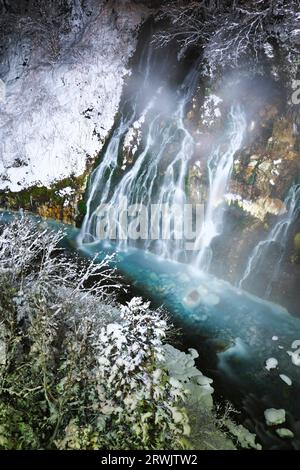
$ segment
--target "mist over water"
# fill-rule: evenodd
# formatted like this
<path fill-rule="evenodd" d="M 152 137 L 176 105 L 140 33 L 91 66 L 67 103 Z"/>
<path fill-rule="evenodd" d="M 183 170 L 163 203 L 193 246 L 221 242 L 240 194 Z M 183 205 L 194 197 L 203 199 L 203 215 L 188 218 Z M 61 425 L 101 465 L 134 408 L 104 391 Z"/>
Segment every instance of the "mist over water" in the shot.
<path fill-rule="evenodd" d="M 192 256 L 188 253 L 186 239 L 178 234 L 185 223 L 185 214 L 184 207 L 190 203 L 186 188 L 189 165 L 195 154 L 195 141 L 187 122 L 187 110 L 198 87 L 201 74 L 201 61 L 197 58 L 185 71 L 180 83 L 173 83 L 166 79 L 165 71 L 158 67 L 155 53 L 151 46 L 144 49 L 138 68 L 137 78 L 132 81 L 129 94 L 123 103 L 118 120 L 98 166 L 91 176 L 88 194 L 86 214 L 79 238 L 79 243 L 96 243 L 103 231 L 101 215 L 108 213 L 105 230 L 108 240 L 118 234 L 117 246 L 123 250 L 130 246 L 136 246 L 152 252 L 163 258 L 188 262 L 192 261 L 195 266 L 203 270 L 209 270 L 211 255 L 211 243 L 215 237 L 221 234 L 224 211 L 224 197 L 231 174 L 235 154 L 241 148 L 246 126 L 246 117 L 240 105 L 236 104 L 232 106 L 223 132 L 216 140 L 207 161 L 209 184 L 208 198 L 204 210 L 204 221 L 198 218 L 194 232 L 194 243 L 197 250 Z M 144 227 L 144 232 L 136 221 L 122 223 L 122 216 L 130 206 L 138 212 L 142 208 L 150 209 L 154 204 L 156 208 L 157 218 L 151 218 L 151 227 Z M 126 142 L 130 142 L 132 135 L 138 135 L 138 144 L 134 148 L 133 161 L 128 161 Z M 132 240 L 127 235 L 139 228 L 141 233 L 140 240 Z M 143 235 L 148 229 L 155 233 L 157 226 L 159 234 L 154 237 Z M 163 233 L 166 226 L 168 234 Z"/>

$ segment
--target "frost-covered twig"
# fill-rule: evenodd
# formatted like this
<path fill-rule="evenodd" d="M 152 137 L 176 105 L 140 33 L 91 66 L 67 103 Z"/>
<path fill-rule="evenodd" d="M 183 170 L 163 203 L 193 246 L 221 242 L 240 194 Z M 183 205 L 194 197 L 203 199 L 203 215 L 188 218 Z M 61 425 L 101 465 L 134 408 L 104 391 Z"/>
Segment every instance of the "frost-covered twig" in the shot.
<path fill-rule="evenodd" d="M 296 0 L 275 0 L 271 1 L 261 0 L 253 2 L 245 0 L 221 1 L 198 0 L 200 1 L 183 1 L 171 2 L 160 9 L 159 19 L 165 18 L 169 19 L 169 28 L 160 32 L 156 35 L 155 42 L 160 46 L 164 46 L 171 41 L 177 41 L 183 50 L 193 46 L 202 47 L 206 58 L 212 71 L 220 66 L 236 66 L 239 60 L 250 53 L 257 59 L 261 53 L 265 44 L 274 41 L 291 51 L 299 51 L 299 38 L 296 33 L 299 29 L 299 19 L 300 15 L 299 4 Z"/>
<path fill-rule="evenodd" d="M 184 407 L 184 400 L 187 394 L 184 384 L 172 377 L 160 362 L 163 358 L 162 349 L 169 328 L 163 311 L 151 311 L 149 303 L 136 298 L 121 308 L 106 288 L 110 283 L 119 288 L 120 284 L 110 266 L 111 256 L 99 263 L 95 259 L 88 263 L 73 259 L 57 246 L 63 235 L 48 230 L 27 217 L 16 218 L 2 230 L 0 237 L 0 426 L 0 447 L 77 449 L 92 448 L 144 449 L 183 448 L 190 431 L 188 417 Z M 5 428 L 5 439 L 1 434 Z"/>

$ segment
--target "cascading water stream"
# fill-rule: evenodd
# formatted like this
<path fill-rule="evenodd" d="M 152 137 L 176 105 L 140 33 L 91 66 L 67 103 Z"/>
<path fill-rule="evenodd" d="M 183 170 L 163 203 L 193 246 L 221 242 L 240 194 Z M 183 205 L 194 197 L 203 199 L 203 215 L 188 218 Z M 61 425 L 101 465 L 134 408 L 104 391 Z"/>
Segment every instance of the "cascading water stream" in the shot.
<path fill-rule="evenodd" d="M 300 185 L 293 185 L 290 190 L 286 198 L 285 203 L 287 211 L 277 222 L 265 240 L 260 241 L 253 251 L 250 256 L 245 270 L 239 283 L 239 287 L 242 288 L 246 287 L 250 280 L 255 276 L 259 275 L 266 261 L 270 247 L 276 244 L 279 248 L 279 253 L 275 265 L 272 266 L 272 274 L 267 280 L 267 284 L 265 287 L 265 297 L 268 298 L 271 293 L 273 283 L 278 277 L 280 271 L 280 267 L 285 255 L 291 227 L 292 227 L 298 215 L 300 206 Z"/>
<path fill-rule="evenodd" d="M 190 101 L 197 85 L 199 76 L 198 61 L 188 74 L 180 87 L 172 93 L 168 87 L 163 83 L 154 90 L 148 101 L 142 109 L 138 110 L 138 104 L 139 96 L 135 97 L 135 104 L 132 113 L 126 118 L 122 115 L 119 123 L 116 127 L 99 166 L 92 175 L 87 204 L 87 212 L 78 241 L 82 243 L 96 242 L 98 238 L 100 217 L 102 208 L 110 215 L 108 222 L 107 233 L 111 234 L 117 228 L 119 249 L 125 249 L 129 242 L 120 223 L 119 216 L 128 206 L 148 207 L 152 204 L 156 204 L 158 213 L 162 213 L 165 206 L 169 208 L 168 215 L 171 219 L 176 217 L 174 206 L 182 205 L 186 202 L 185 187 L 185 179 L 188 168 L 188 162 L 194 153 L 194 140 L 184 124 L 186 106 Z M 143 144 L 136 152 L 137 156 L 132 166 L 120 176 L 120 170 L 118 160 L 126 135 L 137 122 L 142 122 L 143 138 Z M 149 249 L 162 256 L 169 258 L 176 259 L 183 250 L 183 240 L 173 241 L 172 232 L 169 239 L 164 241 L 144 239 L 143 248 Z M 151 76 L 147 70 L 144 83 L 146 89 Z M 148 56 L 147 60 L 148 68 L 150 61 Z"/>
<path fill-rule="evenodd" d="M 204 221 L 197 242 L 199 248 L 199 253 L 196 259 L 196 266 L 204 271 L 208 271 L 210 266 L 212 255 L 211 244 L 214 238 L 221 234 L 222 230 L 224 210 L 224 197 L 232 171 L 235 154 L 241 147 L 246 127 L 246 121 L 245 116 L 239 106 L 231 108 L 231 128 L 228 137 L 229 142 L 227 150 L 223 151 L 219 146 L 212 154 L 208 161 L 209 188 L 209 192 Z"/>
<path fill-rule="evenodd" d="M 191 102 L 199 80 L 199 59 L 191 68 L 181 85 L 172 88 L 156 68 L 152 50 L 148 48 L 145 52 L 140 64 L 139 73 L 142 77 L 138 88 L 122 106 L 119 119 L 100 162 L 91 177 L 88 196 L 86 214 L 78 240 L 79 245 L 87 243 L 97 243 L 98 239 L 116 240 L 118 249 L 123 250 L 132 245 L 151 251 L 164 258 L 183 261 L 187 261 L 186 241 L 178 229 L 183 227 L 185 222 L 184 204 L 189 203 L 186 192 L 186 179 L 189 168 L 189 163 L 194 153 L 194 140 L 185 122 L 187 107 Z M 239 106 L 232 106 L 229 118 L 229 131 L 225 133 L 222 143 L 212 153 L 208 160 L 209 190 L 207 208 L 202 226 L 196 235 L 196 245 L 197 249 L 196 266 L 208 272 L 211 258 L 211 241 L 222 232 L 225 193 L 232 171 L 234 156 L 241 146 L 246 126 L 246 120 L 244 114 Z M 141 137 L 135 151 L 134 160 L 125 169 L 119 160 L 126 154 L 124 144 L 129 135 L 138 129 Z M 139 220 L 144 209 L 152 209 L 154 204 L 159 218 L 153 221 L 151 211 L 151 227 L 149 227 L 149 210 L 143 221 L 143 227 L 134 220 L 124 222 L 122 214 L 129 214 L 128 207 L 132 211 L 131 216 L 138 211 L 140 215 Z M 159 227 L 159 236 L 149 236 L 149 230 Z M 103 228 L 103 213 L 107 214 Z M 163 231 L 168 226 L 167 234 Z"/>
<path fill-rule="evenodd" d="M 101 162 L 93 172 L 90 179 L 88 190 L 88 194 L 86 206 L 86 212 L 79 236 L 77 241 L 79 245 L 86 243 L 96 242 L 95 231 L 95 227 L 97 220 L 97 206 L 107 200 L 112 183 L 113 176 L 118 171 L 118 159 L 121 145 L 127 132 L 137 118 L 137 105 L 134 103 L 131 110 L 127 110 L 127 103 L 124 103 L 123 109 L 121 113 L 120 121 L 114 130 Z M 142 93 L 147 86 L 149 79 L 150 64 L 153 51 L 151 47 L 144 50 L 138 71 L 143 77 L 136 93 L 136 102 L 139 100 Z"/>

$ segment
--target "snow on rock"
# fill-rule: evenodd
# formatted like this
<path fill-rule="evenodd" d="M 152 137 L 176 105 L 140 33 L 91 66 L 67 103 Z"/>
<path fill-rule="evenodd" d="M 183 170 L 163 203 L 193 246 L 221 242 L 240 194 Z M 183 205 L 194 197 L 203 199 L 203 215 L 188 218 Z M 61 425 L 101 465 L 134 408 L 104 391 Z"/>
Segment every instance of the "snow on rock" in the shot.
<path fill-rule="evenodd" d="M 201 303 L 213 306 L 219 304 L 220 300 L 219 296 L 214 293 L 210 291 L 208 287 L 201 284 L 198 288 L 194 289 L 193 289 L 187 293 L 183 300 L 183 303 L 189 307 L 193 308 L 197 306 Z"/>
<path fill-rule="evenodd" d="M 262 448 L 261 444 L 257 443 L 256 442 L 256 435 L 250 432 L 245 427 L 241 425 L 237 425 L 230 420 L 226 420 L 226 426 L 228 429 L 231 435 L 232 435 L 236 438 L 243 449 L 251 449 L 262 450 Z"/>
<path fill-rule="evenodd" d="M 213 387 L 211 385 L 213 380 L 203 375 L 202 372 L 197 369 L 195 365 L 195 360 L 198 356 L 197 350 L 189 349 L 187 354 L 174 348 L 174 347 L 166 343 L 163 347 L 163 365 L 167 370 L 169 374 L 173 379 L 183 383 L 190 393 L 190 399 L 199 406 L 200 402 L 206 409 L 211 409 L 213 405 L 212 395 L 214 391 Z"/>
<path fill-rule="evenodd" d="M 290 430 L 286 428 L 278 428 L 280 429 L 276 429 L 276 433 L 277 433 L 279 437 L 283 438 L 287 438 L 292 439 L 294 437 L 294 433 Z"/>
<path fill-rule="evenodd" d="M 300 348 L 293 352 L 291 351 L 287 351 L 288 355 L 290 355 L 292 363 L 296 366 L 300 366 Z"/>
<path fill-rule="evenodd" d="M 285 422 L 286 418 L 284 409 L 280 409 L 270 408 L 271 409 L 266 409 L 264 412 L 265 419 L 268 426 L 273 426 L 281 424 Z"/>
<path fill-rule="evenodd" d="M 271 358 L 267 359 L 265 367 L 269 372 L 272 368 L 273 369 L 277 368 L 278 364 L 278 360 L 274 358 Z"/>
<path fill-rule="evenodd" d="M 289 377 L 284 374 L 280 374 L 279 376 L 283 382 L 284 381 L 287 385 L 291 386 L 292 385 L 292 381 Z"/>
<path fill-rule="evenodd" d="M 208 126 L 212 126 L 215 122 L 217 119 L 221 117 L 221 112 L 219 106 L 222 102 L 223 100 L 215 94 L 211 94 L 206 96 L 202 107 L 201 119 L 203 123 L 204 124 Z"/>
<path fill-rule="evenodd" d="M 61 197 L 70 196 L 74 193 L 75 190 L 69 186 L 64 188 L 63 188 L 58 191 L 57 190 L 57 194 Z"/>
<path fill-rule="evenodd" d="M 286 208 L 284 203 L 278 199 L 270 198 L 259 198 L 255 201 L 244 199 L 238 194 L 230 193 L 225 194 L 225 201 L 230 205 L 234 203 L 238 205 L 241 209 L 255 217 L 263 222 L 267 214 L 278 215 L 282 215 L 286 213 Z"/>
<path fill-rule="evenodd" d="M 300 340 L 297 340 L 293 341 L 293 342 L 291 346 L 292 349 L 296 349 L 300 347 Z"/>
<path fill-rule="evenodd" d="M 131 127 L 129 129 L 125 137 L 123 146 L 125 150 L 129 150 L 131 149 L 132 156 L 135 154 L 141 141 L 141 128 L 143 124 L 145 121 L 145 112 L 139 119 L 135 121 Z M 127 161 L 125 156 L 125 158 L 123 161 L 123 167 L 125 164 L 125 170 Z"/>
<path fill-rule="evenodd" d="M 10 44 L 6 51 L 5 66 L 0 67 L 0 74 L 6 86 L 6 99 L 0 106 L 0 188 L 15 191 L 34 185 L 50 185 L 56 180 L 73 175 L 78 176 L 84 172 L 88 158 L 96 155 L 113 124 L 120 100 L 124 78 L 128 72 L 128 61 L 135 49 L 137 32 L 148 11 L 145 7 L 126 0 L 121 2 L 92 0 L 83 3 L 75 2 L 73 23 L 68 26 L 74 36 L 71 42 L 70 32 L 56 32 L 62 35 L 61 42 L 67 45 L 54 61 L 47 57 L 42 46 L 43 38 L 33 44 L 31 36 L 16 34 L 10 38 Z"/>
<path fill-rule="evenodd" d="M 0 366 L 4 366 L 6 362 L 6 354 L 7 350 L 5 338 L 7 335 L 7 333 L 4 328 L 3 325 L 0 325 Z"/>

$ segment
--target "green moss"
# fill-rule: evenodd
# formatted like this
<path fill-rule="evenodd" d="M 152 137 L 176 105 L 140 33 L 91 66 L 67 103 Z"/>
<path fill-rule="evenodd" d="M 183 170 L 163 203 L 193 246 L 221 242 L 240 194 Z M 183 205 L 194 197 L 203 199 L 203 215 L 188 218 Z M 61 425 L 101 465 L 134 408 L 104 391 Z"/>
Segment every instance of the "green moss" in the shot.
<path fill-rule="evenodd" d="M 86 213 L 87 210 L 86 203 L 84 200 L 80 200 L 77 206 L 77 207 L 80 217 L 84 217 Z"/>
<path fill-rule="evenodd" d="M 299 256 L 300 254 L 300 232 L 298 232 L 294 237 L 294 249 L 297 255 Z"/>
<path fill-rule="evenodd" d="M 71 187 L 74 191 L 74 194 L 81 194 L 83 188 L 86 180 L 86 174 L 85 174 L 78 177 L 72 176 L 63 179 L 55 183 L 49 188 L 45 186 L 33 186 L 22 190 L 18 192 L 0 191 L 0 201 L 2 205 L 10 209 L 18 209 L 22 208 L 28 210 L 35 211 L 40 206 L 44 204 L 56 205 L 59 206 L 64 204 L 65 197 L 59 194 L 59 191 L 67 187 Z"/>
<path fill-rule="evenodd" d="M 253 171 L 253 172 L 249 177 L 247 181 L 247 184 L 250 185 L 255 185 L 256 181 L 257 175 L 255 171 Z"/>

